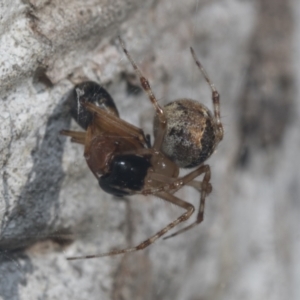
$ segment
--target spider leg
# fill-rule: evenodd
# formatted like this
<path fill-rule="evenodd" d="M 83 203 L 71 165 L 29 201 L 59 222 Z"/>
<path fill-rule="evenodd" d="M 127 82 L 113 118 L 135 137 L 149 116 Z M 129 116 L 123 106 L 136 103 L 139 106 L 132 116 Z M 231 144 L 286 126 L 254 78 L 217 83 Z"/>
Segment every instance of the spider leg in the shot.
<path fill-rule="evenodd" d="M 196 220 L 191 224 L 189 226 L 185 227 L 178 231 L 164 238 L 165 239 L 167 239 L 173 237 L 186 231 L 194 227 L 203 221 L 204 217 L 205 200 L 207 195 L 212 191 L 212 187 L 210 183 L 209 183 L 211 175 L 210 168 L 208 165 L 204 165 L 197 169 L 196 171 L 198 170 L 205 174 L 203 179 L 201 183 L 201 193 L 199 209 Z M 198 188 L 192 182 L 194 182 L 195 181 L 191 181 L 192 185 L 193 187 Z M 191 174 L 188 174 L 184 177 L 187 177 Z"/>
<path fill-rule="evenodd" d="M 188 185 L 193 187 L 199 191 L 201 195 L 200 200 L 199 209 L 197 217 L 194 223 L 164 238 L 165 239 L 175 236 L 190 229 L 194 227 L 203 221 L 204 215 L 205 200 L 207 195 L 211 193 L 212 189 L 212 186 L 209 181 L 210 181 L 211 174 L 209 165 L 203 165 L 186 175 L 180 178 L 171 178 L 161 174 L 153 173 L 150 174 L 150 179 L 158 181 L 166 184 L 161 186 L 144 190 L 143 193 L 144 195 L 149 194 L 156 194 L 163 191 L 173 194 L 183 187 L 184 185 Z M 204 177 L 202 181 L 196 181 L 193 179 L 204 173 Z"/>
<path fill-rule="evenodd" d="M 144 77 L 142 73 L 139 69 L 126 48 L 125 45 L 124 41 L 119 36 L 119 40 L 122 48 L 124 52 L 134 69 L 140 80 L 141 85 L 145 92 L 147 93 L 150 100 L 153 105 L 159 120 L 159 128 L 158 133 L 154 142 L 153 148 L 157 150 L 159 150 L 162 144 L 163 140 L 166 130 L 167 121 L 163 109 L 159 104 L 151 88 L 149 81 Z"/>
<path fill-rule="evenodd" d="M 223 128 L 220 117 L 220 96 L 214 84 L 209 78 L 208 74 L 207 73 L 200 62 L 197 58 L 193 48 L 191 47 L 190 46 L 191 53 L 196 64 L 200 70 L 211 89 L 212 93 L 212 98 L 214 110 L 214 115 L 216 123 L 218 130 L 218 139 L 220 142 L 223 138 L 224 131 Z"/>
<path fill-rule="evenodd" d="M 202 181 L 196 181 L 194 180 L 190 182 L 185 185 L 193 187 L 200 192 L 205 188 L 208 195 L 212 190 L 212 187 L 210 183 L 205 184 L 204 185 Z"/>
<path fill-rule="evenodd" d="M 159 231 L 154 235 L 136 246 L 120 250 L 113 250 L 109 252 L 100 254 L 90 255 L 84 256 L 72 257 L 66 258 L 69 260 L 85 259 L 117 255 L 122 254 L 138 251 L 143 249 L 147 247 L 153 243 L 159 238 L 171 229 L 180 223 L 185 221 L 190 218 L 194 211 L 195 210 L 193 205 L 187 202 L 182 200 L 171 194 L 165 192 L 161 192 L 156 194 L 156 195 L 164 200 L 176 205 L 186 210 L 187 211 L 175 220 Z"/>
<path fill-rule="evenodd" d="M 162 174 L 154 173 L 149 174 L 150 179 L 165 183 L 163 186 L 146 189 L 141 192 L 145 195 L 150 194 L 154 194 L 161 191 L 165 191 L 173 194 L 180 189 L 185 185 L 193 186 L 193 187 L 202 191 L 205 190 L 208 195 L 211 192 L 212 188 L 211 184 L 209 183 L 210 177 L 210 169 L 209 165 L 202 165 L 195 170 L 182 177 L 178 178 L 171 178 Z M 204 179 L 201 183 L 193 180 L 199 176 L 204 173 L 205 173 Z"/>

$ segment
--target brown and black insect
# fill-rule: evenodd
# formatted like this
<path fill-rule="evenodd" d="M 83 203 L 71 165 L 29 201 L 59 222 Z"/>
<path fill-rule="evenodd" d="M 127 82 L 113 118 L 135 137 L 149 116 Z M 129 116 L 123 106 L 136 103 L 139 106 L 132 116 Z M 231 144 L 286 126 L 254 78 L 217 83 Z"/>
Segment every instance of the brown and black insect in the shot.
<path fill-rule="evenodd" d="M 106 90 L 94 82 L 85 82 L 75 86 L 71 98 L 71 115 L 86 132 L 80 132 L 63 130 L 62 134 L 72 137 L 72 141 L 84 145 L 84 156 L 89 167 L 97 179 L 101 188 L 106 192 L 119 197 L 133 194 L 154 195 L 186 210 L 183 214 L 158 232 L 135 247 L 118 250 L 113 250 L 107 253 L 68 258 L 69 260 L 109 256 L 137 251 L 145 248 L 154 242 L 178 224 L 189 219 L 195 210 L 193 205 L 175 196 L 174 193 L 186 185 L 193 187 L 201 193 L 199 209 L 196 220 L 190 225 L 166 237 L 172 237 L 189 229 L 203 221 L 205 198 L 213 190 L 210 181 L 210 166 L 203 164 L 211 155 L 223 137 L 223 128 L 220 118 L 220 111 L 219 94 L 195 55 L 193 48 L 190 49 L 195 62 L 211 88 L 214 114 L 202 104 L 190 99 L 180 99 L 161 107 L 152 91 L 148 80 L 144 77 L 125 47 L 124 43 L 120 38 L 120 43 L 124 52 L 131 63 L 140 81 L 142 87 L 145 91 L 155 110 L 154 127 L 154 142 L 152 146 L 142 130 L 121 119 L 113 100 Z M 179 178 L 179 168 L 197 168 L 184 176 Z M 203 174 L 203 181 L 194 179 Z"/>

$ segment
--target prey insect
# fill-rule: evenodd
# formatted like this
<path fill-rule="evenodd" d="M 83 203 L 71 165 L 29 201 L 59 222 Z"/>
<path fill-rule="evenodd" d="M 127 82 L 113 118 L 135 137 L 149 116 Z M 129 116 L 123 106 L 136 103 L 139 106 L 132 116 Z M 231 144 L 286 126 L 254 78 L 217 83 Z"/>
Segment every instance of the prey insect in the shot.
<path fill-rule="evenodd" d="M 110 256 L 142 250 L 150 245 L 177 225 L 189 219 L 195 210 L 194 206 L 188 202 L 177 197 L 173 194 L 186 185 L 197 189 L 200 193 L 200 203 L 196 219 L 193 223 L 164 238 L 173 237 L 190 229 L 203 221 L 204 208 L 206 196 L 212 192 L 210 181 L 211 174 L 209 165 L 204 163 L 212 154 L 223 137 L 223 128 L 220 118 L 220 105 L 218 92 L 191 48 L 192 57 L 211 89 L 214 113 L 197 101 L 185 98 L 174 101 L 162 107 L 158 102 L 149 84 L 127 50 L 123 41 L 119 38 L 121 47 L 134 69 L 144 90 L 152 104 L 155 111 L 154 126 L 154 144 L 150 145 L 150 139 L 145 136 L 143 130 L 121 119 L 114 101 L 104 88 L 93 82 L 83 82 L 75 87 L 70 97 L 71 113 L 73 117 L 86 132 L 82 132 L 63 130 L 62 134 L 71 137 L 73 142 L 84 145 L 84 156 L 89 167 L 97 179 L 103 191 L 118 197 L 137 194 L 156 196 L 185 210 L 182 215 L 152 236 L 136 246 L 119 250 L 113 250 L 106 253 L 75 257 L 68 257 L 69 260 Z M 194 168 L 191 172 L 179 178 L 179 168 Z M 199 175 L 203 175 L 203 180 L 198 179 Z"/>

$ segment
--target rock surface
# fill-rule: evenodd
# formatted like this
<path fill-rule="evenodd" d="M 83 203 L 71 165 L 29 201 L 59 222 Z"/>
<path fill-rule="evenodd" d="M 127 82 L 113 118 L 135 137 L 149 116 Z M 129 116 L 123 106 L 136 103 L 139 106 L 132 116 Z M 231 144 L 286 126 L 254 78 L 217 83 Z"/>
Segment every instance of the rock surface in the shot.
<path fill-rule="evenodd" d="M 110 1 L 101 0 L 73 1 L 4 1 L 0 5 L 0 89 L 0 158 L 1 174 L 0 197 L 0 298 L 6 300 L 49 299 L 190 299 L 240 299 L 263 300 L 300 299 L 299 187 L 300 105 L 299 101 L 300 71 L 292 66 L 300 65 L 300 4 L 295 1 L 275 0 L 240 1 L 236 0 L 210 1 L 149 0 L 141 2 L 136 0 Z M 59 135 L 60 129 L 79 129 L 70 118 L 65 101 L 74 84 L 87 79 L 100 81 L 114 98 L 122 118 L 152 134 L 153 108 L 140 87 L 132 69 L 118 45 L 116 35 L 122 35 L 128 49 L 148 79 L 161 104 L 183 97 L 199 100 L 211 109 L 211 95 L 208 87 L 192 59 L 188 48 L 192 46 L 221 94 L 221 114 L 225 130 L 225 138 L 208 162 L 211 166 L 213 190 L 206 203 L 205 220 L 200 226 L 180 236 L 166 241 L 160 240 L 146 250 L 126 256 L 68 262 L 65 257 L 98 253 L 139 243 L 180 215 L 182 211 L 153 197 L 134 196 L 120 200 L 103 193 L 85 163 L 82 147 Z M 198 207 L 199 194 L 184 188 L 178 195 Z"/>

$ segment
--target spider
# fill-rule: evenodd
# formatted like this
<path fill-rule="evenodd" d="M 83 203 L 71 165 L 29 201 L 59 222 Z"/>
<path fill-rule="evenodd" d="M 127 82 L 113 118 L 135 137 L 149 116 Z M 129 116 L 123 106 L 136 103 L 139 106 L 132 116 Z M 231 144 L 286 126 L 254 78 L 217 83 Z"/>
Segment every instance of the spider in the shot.
<path fill-rule="evenodd" d="M 134 194 L 153 195 L 178 206 L 185 210 L 182 215 L 152 236 L 136 246 L 119 250 L 113 250 L 106 253 L 66 258 L 70 260 L 93 258 L 122 254 L 141 250 L 147 247 L 180 223 L 189 219 L 195 210 L 193 205 L 175 196 L 174 193 L 186 185 L 197 189 L 200 193 L 200 204 L 196 220 L 190 225 L 164 238 L 165 239 L 175 236 L 192 228 L 203 221 L 204 209 L 206 196 L 213 190 L 210 181 L 211 174 L 209 165 L 203 163 L 211 156 L 223 136 L 223 128 L 220 118 L 220 109 L 219 94 L 196 56 L 192 47 L 190 48 L 193 59 L 200 70 L 211 89 L 214 114 L 202 104 L 196 101 L 184 98 L 172 102 L 162 107 L 158 102 L 149 84 L 127 50 L 123 41 L 119 36 L 120 45 L 139 78 L 142 87 L 155 109 L 154 126 L 154 142 L 151 147 L 150 137 L 144 134 L 143 130 L 121 119 L 113 99 L 104 88 L 94 82 L 84 82 L 76 86 L 69 97 L 72 117 L 87 131 L 82 132 L 63 130 L 61 134 L 72 137 L 71 141 L 84 145 L 84 156 L 89 167 L 97 179 L 101 188 L 106 192 L 115 196 L 121 197 Z M 196 168 L 185 176 L 179 177 L 179 168 Z M 203 181 L 194 180 L 204 173 Z"/>

